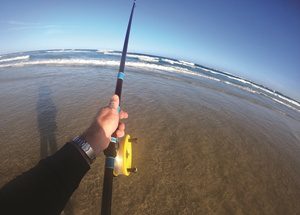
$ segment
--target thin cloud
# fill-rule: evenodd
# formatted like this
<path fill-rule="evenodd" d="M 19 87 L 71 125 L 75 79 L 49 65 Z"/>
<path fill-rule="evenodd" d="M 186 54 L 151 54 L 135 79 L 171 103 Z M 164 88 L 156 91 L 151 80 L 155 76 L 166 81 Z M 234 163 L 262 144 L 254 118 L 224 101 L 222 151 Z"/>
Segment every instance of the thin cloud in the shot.
<path fill-rule="evenodd" d="M 40 23 L 26 22 L 17 21 L 13 20 L 8 20 L 10 21 L 2 22 L 1 23 L 12 25 L 24 26 L 33 25 L 40 25 Z"/>
<path fill-rule="evenodd" d="M 78 26 L 70 25 L 66 25 L 48 24 L 44 24 L 36 22 L 25 22 L 13 20 L 8 20 L 10 21 L 2 22 L 1 23 L 6 25 L 6 28 L 3 29 L 6 29 L 8 31 L 16 31 L 35 30 L 44 30 L 48 32 L 51 32 L 62 33 L 64 29 L 77 27 Z"/>

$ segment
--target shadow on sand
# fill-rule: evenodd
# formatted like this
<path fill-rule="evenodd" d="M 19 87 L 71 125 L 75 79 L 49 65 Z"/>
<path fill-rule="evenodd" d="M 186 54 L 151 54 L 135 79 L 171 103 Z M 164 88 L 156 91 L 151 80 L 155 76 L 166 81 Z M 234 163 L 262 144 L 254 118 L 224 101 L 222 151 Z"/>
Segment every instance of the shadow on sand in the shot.
<path fill-rule="evenodd" d="M 57 151 L 56 133 L 57 127 L 56 122 L 56 118 L 57 110 L 51 96 L 52 93 L 50 88 L 47 86 L 43 86 L 39 88 L 38 102 L 37 103 L 38 125 L 40 136 L 40 158 L 42 159 L 50 155 L 51 155 Z"/>
<path fill-rule="evenodd" d="M 57 151 L 56 132 L 57 128 L 56 121 L 57 110 L 55 105 L 52 99 L 52 93 L 51 89 L 47 86 L 40 86 L 39 89 L 38 95 L 37 108 L 36 106 L 38 117 L 37 115 L 39 133 L 40 135 L 40 157 L 41 159 L 45 158 L 50 155 L 51 155 Z M 72 204 L 70 199 L 62 213 L 62 214 L 69 215 L 74 214 Z"/>

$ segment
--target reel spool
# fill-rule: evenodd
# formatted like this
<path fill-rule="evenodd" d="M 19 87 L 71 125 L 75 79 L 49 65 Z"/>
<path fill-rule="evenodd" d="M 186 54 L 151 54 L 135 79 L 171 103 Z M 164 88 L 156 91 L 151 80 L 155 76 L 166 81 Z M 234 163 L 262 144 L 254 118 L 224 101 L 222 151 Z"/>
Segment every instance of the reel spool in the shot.
<path fill-rule="evenodd" d="M 131 140 L 130 135 L 127 134 L 119 143 L 117 151 L 117 155 L 115 159 L 114 170 L 113 172 L 114 176 L 122 175 L 129 176 L 131 172 L 132 173 L 136 173 L 138 168 L 132 167 L 132 142 L 135 142 L 136 140 L 137 139 L 132 139 Z"/>

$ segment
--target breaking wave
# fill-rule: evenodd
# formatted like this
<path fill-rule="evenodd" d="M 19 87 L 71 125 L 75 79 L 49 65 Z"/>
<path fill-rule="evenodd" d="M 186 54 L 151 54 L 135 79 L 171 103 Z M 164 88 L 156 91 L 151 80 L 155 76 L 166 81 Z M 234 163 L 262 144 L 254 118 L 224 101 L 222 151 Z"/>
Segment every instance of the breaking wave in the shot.
<path fill-rule="evenodd" d="M 106 55 L 118 56 L 121 56 L 121 53 L 108 51 L 104 51 L 102 52 L 98 52 Z"/>
<path fill-rule="evenodd" d="M 22 62 L 13 63 L 9 64 L 0 64 L 0 68 L 11 67 L 19 67 L 31 65 L 90 65 L 103 66 L 107 65 L 112 66 L 118 66 L 120 62 L 116 61 L 99 60 L 75 59 L 46 59 L 44 60 L 37 60 Z"/>
<path fill-rule="evenodd" d="M 97 50 L 96 52 L 101 53 L 104 54 L 102 53 L 114 52 L 114 50 L 108 50 L 110 49 L 106 50 Z"/>
<path fill-rule="evenodd" d="M 252 82 L 239 77 L 233 76 L 233 75 L 202 67 L 189 62 L 151 56 L 136 54 L 127 54 L 127 58 L 134 58 L 140 61 L 127 61 L 126 66 L 128 67 L 162 71 L 196 76 L 207 79 L 224 83 L 251 93 L 260 94 L 269 98 L 276 102 L 284 105 L 295 110 L 300 111 L 300 109 L 294 107 L 300 107 L 300 103 L 275 92 L 260 85 L 258 85 Z M 59 65 L 82 66 L 86 65 L 101 66 L 108 66 L 119 67 L 119 59 L 84 59 L 80 58 L 50 59 L 49 58 L 36 60 L 29 55 L 20 56 L 7 58 L 0 57 L 0 68 L 29 66 L 32 65 Z M 121 56 L 121 53 L 108 50 L 99 51 L 93 51 L 107 55 Z M 93 52 L 86 50 L 50 50 L 46 52 Z M 228 80 L 216 77 L 216 75 L 226 77 Z M 238 83 L 234 83 L 229 80 L 235 80 Z M 241 82 L 241 85 L 237 84 Z"/>
<path fill-rule="evenodd" d="M 7 62 L 15 61 L 20 60 L 27 60 L 31 57 L 28 55 L 24 56 L 12 57 L 10 58 L 0 59 L 0 63 Z"/>
<path fill-rule="evenodd" d="M 276 102 L 286 106 L 292 109 L 300 112 L 300 110 L 299 110 L 296 108 L 280 100 L 270 96 L 271 95 L 269 95 L 265 93 L 254 90 L 248 87 L 246 87 L 236 84 L 235 84 L 227 81 L 223 82 L 225 83 L 232 86 L 236 87 L 245 91 L 247 91 L 251 93 L 258 94 L 260 94 L 271 99 Z M 282 99 L 297 106 L 299 106 L 300 104 L 292 100 L 288 99 L 284 97 Z M 276 96 L 278 95 L 279 96 L 277 93 Z"/>
<path fill-rule="evenodd" d="M 195 63 L 193 63 L 181 60 L 180 61 L 168 59 L 166 58 L 161 58 L 161 61 L 166 62 L 166 63 L 174 65 L 174 64 L 178 65 L 183 66 L 194 68 L 196 68 L 196 67 Z"/>
<path fill-rule="evenodd" d="M 134 58 L 138 59 L 142 61 L 151 62 L 159 62 L 159 58 L 157 57 L 153 57 L 145 55 L 135 54 L 127 54 L 126 56 L 129 58 Z M 119 52 L 107 51 L 97 51 L 97 52 L 107 55 L 117 56 L 121 56 L 123 54 Z"/>
<path fill-rule="evenodd" d="M 161 60 L 164 62 L 171 64 L 175 64 L 179 62 L 177 61 L 176 61 L 170 59 L 162 58 Z"/>
<path fill-rule="evenodd" d="M 296 106 L 300 107 L 300 103 L 288 98 L 274 92 L 273 91 L 258 85 L 250 81 L 243 79 L 244 78 L 235 77 L 231 75 L 214 71 L 209 69 L 204 68 L 200 68 L 203 70 L 207 72 L 208 72 L 219 75 L 223 76 L 230 79 L 235 80 L 242 83 L 249 85 L 252 87 L 268 93 L 273 95 L 274 96 L 279 98 Z M 227 82 L 230 83 L 232 82 Z M 239 86 L 238 84 L 237 86 Z M 281 101 L 280 103 L 282 103 Z"/>
<path fill-rule="evenodd" d="M 101 60 L 93 59 L 95 60 L 79 59 L 48 59 L 46 60 L 40 60 L 23 62 L 19 62 L 10 64 L 0 65 L 0 68 L 11 67 L 19 67 L 31 65 L 84 65 L 105 66 L 119 66 L 119 61 L 117 60 Z M 163 71 L 180 73 L 185 74 L 197 76 L 212 80 L 218 81 L 222 81 L 220 79 L 201 74 L 187 69 L 176 66 L 168 66 L 142 62 L 129 62 L 131 61 L 125 63 L 127 67 L 140 68 L 152 70 L 158 70 Z"/>
<path fill-rule="evenodd" d="M 143 55 L 127 54 L 127 57 L 132 58 L 136 58 L 142 61 L 151 62 L 159 62 L 159 58 L 158 57 L 154 57 Z"/>
<path fill-rule="evenodd" d="M 45 52 L 50 53 L 84 53 L 91 52 L 91 50 L 85 50 L 69 49 L 62 49 L 60 50 L 49 50 Z"/>
<path fill-rule="evenodd" d="M 196 65 L 193 63 L 181 60 L 179 62 L 183 65 L 193 67 Z"/>

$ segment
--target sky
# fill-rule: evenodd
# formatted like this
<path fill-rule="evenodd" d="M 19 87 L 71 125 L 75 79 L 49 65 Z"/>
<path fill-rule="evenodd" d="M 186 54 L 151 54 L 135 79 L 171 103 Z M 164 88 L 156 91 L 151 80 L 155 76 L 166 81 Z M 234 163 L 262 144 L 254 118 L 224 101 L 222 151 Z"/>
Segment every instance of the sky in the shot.
<path fill-rule="evenodd" d="M 230 73 L 250 80 L 268 87 L 300 101 L 300 0 L 253 0 L 249 1 L 243 0 L 137 0 L 137 5 L 132 26 L 131 36 L 128 51 L 164 56 L 189 61 Z M 83 0 L 79 1 L 59 0 L 0 0 L 0 53 L 49 49 L 74 48 L 106 49 L 121 50 L 132 4 L 132 0 Z"/>

